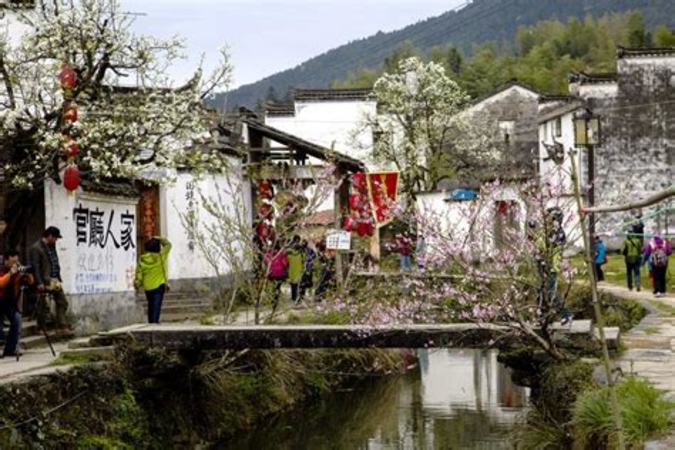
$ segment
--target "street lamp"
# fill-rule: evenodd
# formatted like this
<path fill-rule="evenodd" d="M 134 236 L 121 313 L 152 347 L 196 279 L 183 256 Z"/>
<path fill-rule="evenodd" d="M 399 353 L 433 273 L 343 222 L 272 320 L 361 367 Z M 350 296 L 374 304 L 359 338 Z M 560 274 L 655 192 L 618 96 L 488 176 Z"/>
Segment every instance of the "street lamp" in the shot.
<path fill-rule="evenodd" d="M 589 109 L 585 110 L 575 115 L 574 120 L 574 134 L 576 147 L 585 147 L 587 150 L 587 165 L 588 173 L 587 177 L 588 187 L 588 206 L 593 207 L 595 203 L 595 157 L 594 152 L 595 146 L 600 144 L 601 140 L 601 129 L 599 117 L 593 114 Z M 591 242 L 594 243 L 595 229 L 595 214 L 591 213 L 589 217 L 589 230 Z"/>

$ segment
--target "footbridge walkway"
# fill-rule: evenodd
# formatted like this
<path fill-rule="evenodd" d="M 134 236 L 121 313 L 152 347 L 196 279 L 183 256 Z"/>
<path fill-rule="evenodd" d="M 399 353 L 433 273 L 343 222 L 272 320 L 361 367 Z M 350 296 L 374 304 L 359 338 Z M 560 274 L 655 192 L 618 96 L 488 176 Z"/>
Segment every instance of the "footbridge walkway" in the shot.
<path fill-rule="evenodd" d="M 427 347 L 484 348 L 496 345 L 507 345 L 515 343 L 508 327 L 489 325 L 465 324 L 427 324 L 374 326 L 352 325 L 295 325 L 213 326 L 189 324 L 169 324 L 165 325 L 139 324 L 102 333 L 92 339 L 96 345 L 109 345 L 131 340 L 149 347 L 160 347 L 170 350 L 276 349 L 285 348 L 307 349 L 322 348 L 422 348 Z M 561 340 L 561 345 L 567 347 L 587 346 L 590 340 L 596 339 L 596 331 L 588 320 L 580 320 L 565 326 L 557 324 L 553 326 L 555 338 Z M 618 329 L 606 329 L 610 345 L 616 347 L 619 337 Z"/>

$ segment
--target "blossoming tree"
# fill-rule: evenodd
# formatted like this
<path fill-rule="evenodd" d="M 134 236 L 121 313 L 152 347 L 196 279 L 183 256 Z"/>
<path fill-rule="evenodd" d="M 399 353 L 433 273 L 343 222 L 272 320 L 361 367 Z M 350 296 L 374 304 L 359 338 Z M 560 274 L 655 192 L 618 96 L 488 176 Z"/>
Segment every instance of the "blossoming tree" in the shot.
<path fill-rule="evenodd" d="M 459 175 L 480 165 L 485 166 L 494 158 L 496 140 L 494 130 L 498 129 L 471 119 L 462 114 L 471 99 L 446 73 L 442 66 L 433 62 L 425 63 L 416 57 L 400 61 L 397 72 L 384 74 L 374 85 L 373 93 L 378 103 L 378 113 L 365 119 L 365 125 L 375 131 L 376 137 L 372 155 L 374 160 L 387 164 L 393 164 L 401 174 L 402 189 L 408 198 L 412 200 L 415 192 L 436 189 L 438 182 L 447 177 Z"/>
<path fill-rule="evenodd" d="M 132 30 L 133 16 L 122 11 L 117 0 L 73 0 L 69 2 L 38 0 L 35 10 L 15 12 L 27 30 L 18 42 L 6 33 L 0 36 L 0 138 L 5 179 L 15 187 L 32 189 L 48 176 L 58 180 L 67 158 L 73 158 L 87 176 L 95 179 L 137 176 L 148 163 L 160 167 L 188 166 L 194 169 L 211 168 L 219 164 L 220 156 L 199 147 L 210 139 L 208 117 L 201 101 L 215 89 L 225 87 L 231 79 L 231 67 L 226 49 L 222 51 L 222 61 L 210 76 L 202 76 L 201 67 L 185 85 L 175 88 L 166 75 L 167 69 L 183 54 L 185 47 L 180 38 L 162 39 L 134 34 Z M 73 143 L 77 145 L 77 152 L 72 151 Z"/>

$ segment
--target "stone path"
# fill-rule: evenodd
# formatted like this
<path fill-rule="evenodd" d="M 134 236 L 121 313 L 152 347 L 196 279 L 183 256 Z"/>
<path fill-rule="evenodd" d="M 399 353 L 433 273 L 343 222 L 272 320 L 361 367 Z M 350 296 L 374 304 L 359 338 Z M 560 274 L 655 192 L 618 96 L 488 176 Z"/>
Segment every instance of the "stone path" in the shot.
<path fill-rule="evenodd" d="M 59 370 L 68 370 L 69 366 L 55 366 L 49 365 L 55 360 L 61 352 L 67 349 L 67 343 L 57 343 L 53 345 L 57 355 L 55 358 L 47 346 L 30 350 L 25 352 L 18 362 L 15 358 L 0 358 L 0 384 L 4 384 L 16 381 L 22 378 L 35 375 L 55 372 Z"/>
<path fill-rule="evenodd" d="M 675 296 L 671 295 L 656 299 L 651 292 L 643 292 L 630 291 L 626 288 L 601 282 L 598 289 L 618 297 L 640 301 L 650 313 L 634 328 L 622 336 L 621 340 L 626 350 L 617 361 L 625 374 L 634 373 L 647 379 L 660 389 L 666 391 L 669 397 L 675 399 Z M 660 440 L 646 443 L 645 450 L 663 450 L 675 448 L 675 430 L 670 436 Z"/>

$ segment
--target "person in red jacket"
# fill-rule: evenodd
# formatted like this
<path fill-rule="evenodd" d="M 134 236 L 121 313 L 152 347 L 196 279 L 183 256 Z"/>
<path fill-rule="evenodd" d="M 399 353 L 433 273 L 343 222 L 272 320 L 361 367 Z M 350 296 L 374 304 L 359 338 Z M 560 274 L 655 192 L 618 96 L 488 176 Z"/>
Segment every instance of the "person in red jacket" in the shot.
<path fill-rule="evenodd" d="M 29 268 L 20 268 L 18 253 L 15 251 L 8 251 L 4 254 L 3 263 L 0 269 L 0 329 L 1 327 L 1 322 L 6 317 L 10 323 L 10 327 L 3 352 L 2 357 L 11 356 L 16 356 L 19 351 L 18 347 L 19 343 L 22 320 L 21 316 L 22 310 L 22 291 L 23 287 L 33 284 L 33 276 L 25 271 Z"/>

